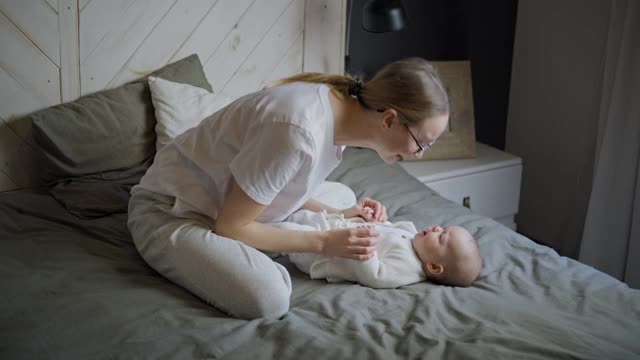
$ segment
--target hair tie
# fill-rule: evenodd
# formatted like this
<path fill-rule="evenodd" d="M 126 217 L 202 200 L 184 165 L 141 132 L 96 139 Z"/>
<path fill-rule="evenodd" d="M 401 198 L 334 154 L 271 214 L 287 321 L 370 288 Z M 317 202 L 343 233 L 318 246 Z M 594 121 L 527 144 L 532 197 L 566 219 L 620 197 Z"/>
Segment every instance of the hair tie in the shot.
<path fill-rule="evenodd" d="M 348 91 L 348 95 L 357 97 L 360 95 L 362 88 L 362 81 L 355 79 L 354 79 L 349 86 Z"/>

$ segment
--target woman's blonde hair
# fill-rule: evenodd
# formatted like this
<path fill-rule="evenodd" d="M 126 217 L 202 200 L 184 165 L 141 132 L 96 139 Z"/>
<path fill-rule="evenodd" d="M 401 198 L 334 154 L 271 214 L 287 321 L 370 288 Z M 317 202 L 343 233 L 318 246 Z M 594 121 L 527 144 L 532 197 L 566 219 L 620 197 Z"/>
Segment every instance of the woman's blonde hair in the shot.
<path fill-rule="evenodd" d="M 444 115 L 449 113 L 449 99 L 446 91 L 434 67 L 425 59 L 415 57 L 396 61 L 386 65 L 375 74 L 372 79 L 363 83 L 358 79 L 348 75 L 331 75 L 319 73 L 302 73 L 276 81 L 269 86 L 276 86 L 293 82 L 302 82 L 323 83 L 329 85 L 346 96 L 353 96 L 366 108 L 373 110 L 384 110 L 392 107 L 400 114 L 400 118 L 408 125 L 419 124 L 426 119 L 438 115 Z"/>

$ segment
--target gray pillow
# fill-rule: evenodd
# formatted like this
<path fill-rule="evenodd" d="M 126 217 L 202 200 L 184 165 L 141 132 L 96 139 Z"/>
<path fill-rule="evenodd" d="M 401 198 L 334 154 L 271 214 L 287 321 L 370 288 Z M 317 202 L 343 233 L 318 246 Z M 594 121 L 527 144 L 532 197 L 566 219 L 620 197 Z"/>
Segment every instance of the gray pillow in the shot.
<path fill-rule="evenodd" d="M 61 180 L 68 178 L 86 177 L 109 180 L 117 180 L 130 175 L 127 170 L 133 169 L 146 170 L 155 152 L 155 118 L 149 88 L 145 77 L 113 89 L 105 90 L 84 96 L 74 101 L 47 108 L 30 115 L 37 157 L 36 180 L 41 184 L 50 186 Z M 211 87 L 206 79 L 198 56 L 194 54 L 188 57 L 163 67 L 151 74 L 168 80 L 197 86 L 211 91 Z"/>
<path fill-rule="evenodd" d="M 117 213 L 125 213 L 127 212 L 131 186 L 112 182 L 79 178 L 81 179 L 69 179 L 66 181 L 60 182 L 50 189 L 50 194 L 68 210 L 72 214 L 80 218 L 89 219 L 106 216 Z"/>
<path fill-rule="evenodd" d="M 102 214 L 101 204 L 108 205 L 108 211 L 122 208 L 122 191 L 137 183 L 151 163 L 155 152 L 155 117 L 149 88 L 145 77 L 115 88 L 98 92 L 81 97 L 74 101 L 47 108 L 29 115 L 32 125 L 35 148 L 35 186 L 48 188 L 56 198 L 69 209 L 76 209 L 81 214 L 85 208 L 89 214 Z M 171 81 L 193 85 L 211 91 L 198 56 L 195 54 L 167 65 L 151 74 Z M 87 192 L 87 183 L 95 188 L 96 192 Z"/>

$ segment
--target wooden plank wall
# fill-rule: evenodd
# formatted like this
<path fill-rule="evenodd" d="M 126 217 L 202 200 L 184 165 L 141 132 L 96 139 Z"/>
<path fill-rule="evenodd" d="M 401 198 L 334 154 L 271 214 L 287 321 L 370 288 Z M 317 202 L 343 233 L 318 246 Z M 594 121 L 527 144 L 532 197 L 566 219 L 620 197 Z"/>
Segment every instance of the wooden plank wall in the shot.
<path fill-rule="evenodd" d="M 0 0 L 0 191 L 28 188 L 31 183 L 29 176 L 33 149 L 29 125 L 21 116 L 38 109 L 73 100 L 82 95 L 118 86 L 164 65 L 194 53 L 198 53 L 213 89 L 226 102 L 262 87 L 264 83 L 302 71 L 343 73 L 344 43 L 344 25 L 346 17 L 346 0 Z"/>

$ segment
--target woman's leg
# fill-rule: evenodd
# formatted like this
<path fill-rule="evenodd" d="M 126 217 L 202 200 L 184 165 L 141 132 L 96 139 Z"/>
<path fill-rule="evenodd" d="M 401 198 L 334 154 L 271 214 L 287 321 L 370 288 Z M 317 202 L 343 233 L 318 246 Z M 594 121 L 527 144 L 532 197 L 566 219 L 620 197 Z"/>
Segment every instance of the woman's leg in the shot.
<path fill-rule="evenodd" d="M 132 197 L 129 207 L 129 227 L 138 250 L 146 262 L 157 271 L 172 281 L 184 287 L 207 302 L 224 311 L 239 318 L 250 319 L 263 317 L 277 318 L 288 312 L 291 290 L 291 282 L 289 274 L 283 266 L 271 260 L 267 255 L 239 241 L 216 235 L 204 222 L 196 219 L 178 218 L 168 213 L 172 205 L 169 198 L 147 192 L 139 191 Z"/>

